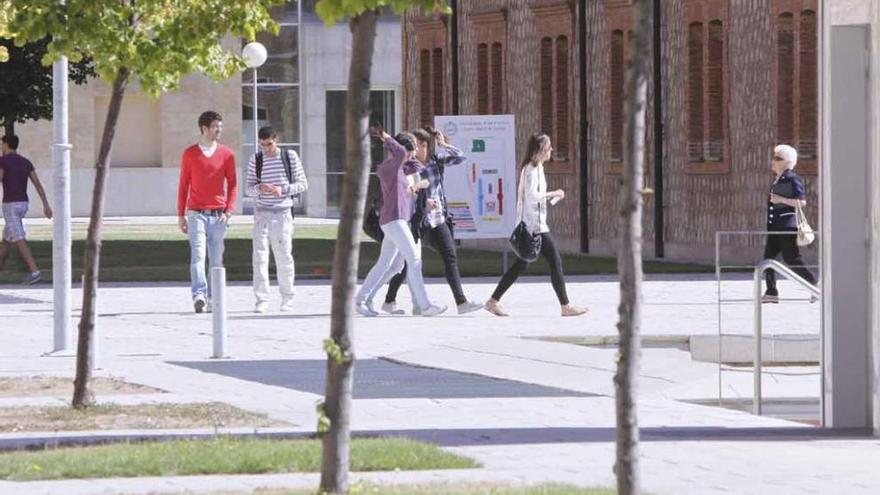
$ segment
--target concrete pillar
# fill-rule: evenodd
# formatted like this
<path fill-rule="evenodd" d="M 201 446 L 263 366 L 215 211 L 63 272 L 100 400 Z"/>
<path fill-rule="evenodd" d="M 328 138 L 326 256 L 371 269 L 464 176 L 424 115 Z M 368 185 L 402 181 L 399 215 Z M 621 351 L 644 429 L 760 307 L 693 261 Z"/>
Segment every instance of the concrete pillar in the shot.
<path fill-rule="evenodd" d="M 825 425 L 831 427 L 867 427 L 871 425 L 870 333 L 869 316 L 870 286 L 868 264 L 869 239 L 868 234 L 869 203 L 871 127 L 869 117 L 870 102 L 869 91 L 870 29 L 866 26 L 830 26 L 826 17 L 823 23 L 822 97 L 821 214 L 821 239 L 823 314 L 823 409 Z"/>

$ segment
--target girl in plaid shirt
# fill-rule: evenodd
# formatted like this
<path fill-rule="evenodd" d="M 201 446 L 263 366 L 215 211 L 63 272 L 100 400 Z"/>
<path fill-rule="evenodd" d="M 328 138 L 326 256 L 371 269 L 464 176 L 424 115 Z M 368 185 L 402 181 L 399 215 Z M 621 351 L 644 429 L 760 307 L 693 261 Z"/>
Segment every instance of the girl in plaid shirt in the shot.
<path fill-rule="evenodd" d="M 428 240 L 433 248 L 439 253 L 444 263 L 446 278 L 452 292 L 459 315 L 482 309 L 483 305 L 468 300 L 463 291 L 452 230 L 450 225 L 443 182 L 445 168 L 463 163 L 467 159 L 460 150 L 447 142 L 445 137 L 439 130 L 429 127 L 412 131 L 417 143 L 416 158 L 424 164 L 421 174 L 429 183 L 424 210 L 424 214 L 411 220 L 421 232 L 420 237 Z M 403 310 L 396 308 L 396 298 L 397 292 L 404 279 L 406 273 L 405 269 L 390 281 L 385 303 L 381 306 L 383 311 L 393 314 L 402 314 Z"/>

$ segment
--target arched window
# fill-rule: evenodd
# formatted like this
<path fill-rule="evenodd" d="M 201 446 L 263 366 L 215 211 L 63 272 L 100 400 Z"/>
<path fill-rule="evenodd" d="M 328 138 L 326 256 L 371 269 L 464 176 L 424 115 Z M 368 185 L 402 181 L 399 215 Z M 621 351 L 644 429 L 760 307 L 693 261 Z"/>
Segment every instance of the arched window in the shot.
<path fill-rule="evenodd" d="M 725 120 L 726 106 L 724 102 L 724 36 L 723 25 L 720 20 L 712 20 L 708 26 L 708 37 L 706 77 L 707 81 L 707 100 L 708 104 L 707 121 L 708 138 L 704 152 L 704 160 L 708 162 L 722 162 L 725 158 Z"/>
<path fill-rule="evenodd" d="M 480 43 L 477 48 L 477 110 L 478 114 L 489 114 L 489 59 L 488 46 L 484 43 Z"/>
<path fill-rule="evenodd" d="M 433 125 L 434 115 L 445 115 L 446 89 L 445 57 L 446 53 L 447 33 L 445 24 L 441 20 L 430 18 L 414 20 L 416 47 L 418 51 L 417 83 L 418 105 L 419 112 L 418 121 L 420 126 Z"/>
<path fill-rule="evenodd" d="M 504 113 L 504 60 L 503 47 L 501 42 L 493 42 L 491 49 L 491 110 L 493 114 L 500 114 Z"/>
<path fill-rule="evenodd" d="M 505 66 L 506 20 L 505 14 L 501 11 L 493 11 L 474 14 L 470 17 L 472 30 L 471 38 L 477 47 L 476 60 L 476 113 L 481 114 L 503 114 L 506 110 Z"/>
<path fill-rule="evenodd" d="M 776 29 L 776 65 L 777 69 L 776 82 L 776 140 L 781 143 L 795 144 L 794 112 L 795 106 L 794 95 L 795 89 L 795 66 L 797 62 L 795 55 L 795 34 L 794 17 L 789 11 L 778 15 Z"/>
<path fill-rule="evenodd" d="M 728 135 L 729 131 L 728 92 L 727 24 L 729 4 L 726 0 L 690 0 L 685 3 L 687 14 L 687 67 L 686 76 L 688 173 L 723 174 L 730 171 Z"/>
<path fill-rule="evenodd" d="M 800 32 L 799 103 L 799 120 L 798 124 L 799 138 L 799 152 L 802 157 L 815 159 L 817 155 L 818 97 L 817 88 L 818 71 L 817 60 L 817 44 L 818 30 L 816 12 L 811 10 L 805 10 L 801 13 L 800 26 Z"/>
<path fill-rule="evenodd" d="M 432 99 L 431 94 L 433 86 L 431 80 L 431 51 L 426 49 L 420 51 L 419 64 L 419 89 L 420 111 L 420 126 L 431 125 L 433 120 L 432 103 Z"/>
<path fill-rule="evenodd" d="M 432 92 L 433 106 L 433 115 L 441 115 L 445 114 L 443 89 L 445 77 L 444 66 L 444 49 L 438 47 L 433 50 L 432 57 L 432 68 L 433 88 Z"/>
<path fill-rule="evenodd" d="M 614 30 L 611 35 L 610 58 L 610 82 L 610 139 L 611 147 L 610 158 L 612 162 L 622 162 L 623 158 L 624 105 L 625 81 L 625 47 L 624 34 L 622 30 Z"/>
<path fill-rule="evenodd" d="M 546 134 L 553 136 L 553 126 L 554 122 L 553 113 L 553 41 L 552 37 L 545 37 L 541 39 L 540 50 L 540 105 L 541 131 Z"/>
<path fill-rule="evenodd" d="M 818 99 L 818 69 L 817 50 L 818 30 L 816 10 L 817 0 L 788 1 L 774 10 L 775 54 L 776 142 L 790 144 L 798 150 L 800 160 L 797 170 L 806 174 L 815 174 L 817 169 Z"/>
<path fill-rule="evenodd" d="M 688 115 L 688 154 L 690 162 L 702 162 L 704 158 L 703 144 L 704 140 L 704 125 L 703 54 L 703 24 L 699 22 L 689 24 L 688 35 L 688 95 L 687 99 Z"/>
<path fill-rule="evenodd" d="M 569 159 L 570 151 L 570 137 L 569 133 L 570 107 L 572 103 L 569 98 L 569 40 L 567 36 L 557 36 L 556 41 L 556 83 L 555 92 L 556 106 L 554 160 L 565 161 Z"/>
<path fill-rule="evenodd" d="M 535 16 L 535 25 L 538 56 L 538 72 L 537 79 L 539 102 L 539 123 L 541 131 L 549 135 L 553 143 L 554 152 L 551 160 L 546 166 L 548 172 L 574 172 L 574 158 L 572 110 L 575 103 L 571 90 L 572 82 L 572 69 L 571 64 L 572 46 L 573 18 L 569 4 L 553 4 L 530 7 Z"/>

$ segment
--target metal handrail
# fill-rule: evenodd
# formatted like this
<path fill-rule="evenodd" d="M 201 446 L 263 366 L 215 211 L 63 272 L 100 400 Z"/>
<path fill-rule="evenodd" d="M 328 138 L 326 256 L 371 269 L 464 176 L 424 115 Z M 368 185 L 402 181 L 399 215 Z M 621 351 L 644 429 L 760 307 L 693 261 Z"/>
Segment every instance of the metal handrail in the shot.
<path fill-rule="evenodd" d="M 803 286 L 812 294 L 817 297 L 821 296 L 821 290 L 797 274 L 789 267 L 774 259 L 765 259 L 757 265 L 754 274 L 754 325 L 756 342 L 755 347 L 754 370 L 754 386 L 753 409 L 755 415 L 762 415 L 762 394 L 761 385 L 762 363 L 762 296 L 761 291 L 764 272 L 770 269 Z"/>
<path fill-rule="evenodd" d="M 779 235 L 794 235 L 796 232 L 784 231 L 778 231 L 758 230 L 754 231 L 746 230 L 720 230 L 715 232 L 715 270 L 716 274 L 717 306 L 718 351 L 718 403 L 719 407 L 723 405 L 723 382 L 722 373 L 723 369 L 722 354 L 723 339 L 722 322 L 722 302 L 730 302 L 732 301 L 722 299 L 722 276 L 723 270 L 733 268 L 751 268 L 753 265 L 741 266 L 730 266 L 721 264 L 721 237 L 736 236 Z M 807 267 L 817 267 L 820 265 L 804 265 Z M 820 232 L 817 230 L 813 232 L 818 235 Z M 751 300 L 747 299 L 744 302 Z"/>

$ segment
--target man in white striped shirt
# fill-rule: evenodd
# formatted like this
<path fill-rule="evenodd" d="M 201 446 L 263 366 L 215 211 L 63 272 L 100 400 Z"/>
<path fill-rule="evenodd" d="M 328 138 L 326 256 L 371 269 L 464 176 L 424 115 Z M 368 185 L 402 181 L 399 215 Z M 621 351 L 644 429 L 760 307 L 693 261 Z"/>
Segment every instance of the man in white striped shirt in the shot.
<path fill-rule="evenodd" d="M 269 258 L 270 245 L 276 264 L 276 274 L 282 300 L 280 311 L 291 311 L 293 306 L 294 262 L 292 251 L 293 223 L 292 209 L 294 196 L 306 190 L 308 185 L 301 161 L 294 150 L 277 147 L 277 133 L 271 126 L 261 127 L 258 133 L 260 151 L 250 157 L 247 171 L 246 195 L 254 198 L 253 255 L 253 282 L 256 301 L 255 312 L 264 314 L 269 308 Z"/>

